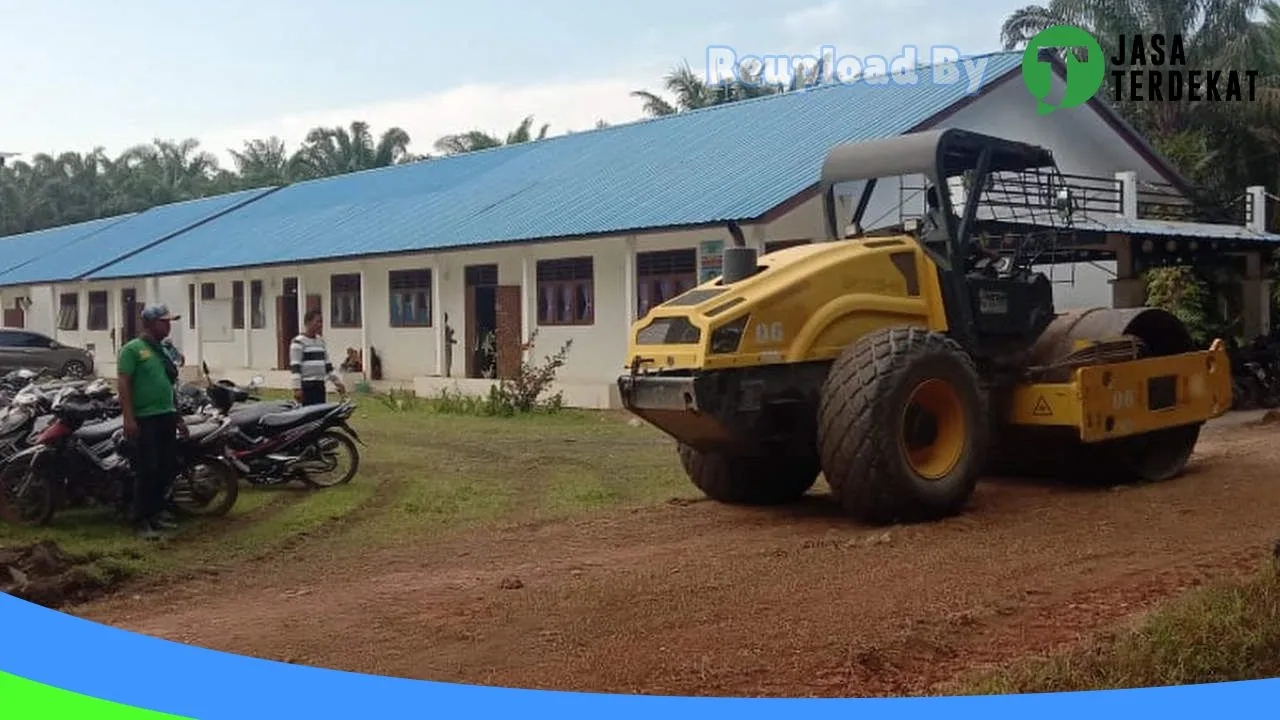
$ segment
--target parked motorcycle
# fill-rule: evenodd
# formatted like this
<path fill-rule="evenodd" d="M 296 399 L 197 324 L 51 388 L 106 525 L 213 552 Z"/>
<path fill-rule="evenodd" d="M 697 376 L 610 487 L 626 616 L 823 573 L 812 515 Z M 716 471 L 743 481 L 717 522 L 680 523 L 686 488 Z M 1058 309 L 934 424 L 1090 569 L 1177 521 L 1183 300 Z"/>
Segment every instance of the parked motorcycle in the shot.
<path fill-rule="evenodd" d="M 1266 337 L 1259 337 L 1242 349 L 1232 338 L 1227 342 L 1227 350 L 1231 364 L 1233 387 L 1233 410 L 1243 410 L 1257 408 L 1272 409 L 1280 406 L 1280 355 Z"/>
<path fill-rule="evenodd" d="M 326 488 L 350 482 L 358 471 L 360 456 L 356 443 L 364 444 L 348 421 L 356 405 L 345 397 L 341 402 L 304 406 L 288 401 L 262 401 L 236 406 L 253 398 L 252 391 L 263 383 L 261 376 L 255 376 L 247 390 L 225 380 L 209 383 L 205 390 L 213 407 L 214 416 L 228 419 L 232 428 L 228 436 L 226 457 L 252 485 L 268 486 L 297 481 L 314 488 Z M 350 456 L 350 468 L 343 472 L 337 472 L 343 454 Z"/>
<path fill-rule="evenodd" d="M 28 447 L 13 455 L 0 470 L 0 514 L 10 523 L 47 525 L 59 508 L 95 504 L 109 506 L 124 515 L 127 511 L 134 477 L 125 444 L 122 416 L 102 421 L 104 402 L 79 387 L 61 389 L 51 407 L 52 420 Z M 189 435 L 179 442 L 179 471 L 166 500 L 174 514 L 195 515 L 220 515 L 228 512 L 238 498 L 238 474 L 220 455 L 222 438 L 230 428 L 229 422 L 208 422 L 189 428 Z M 225 494 L 221 502 L 213 503 L 220 492 Z"/>
<path fill-rule="evenodd" d="M 28 385 L 17 392 L 6 407 L 0 410 L 0 460 L 7 458 L 28 446 L 36 420 L 49 412 L 50 398 L 35 385 Z"/>

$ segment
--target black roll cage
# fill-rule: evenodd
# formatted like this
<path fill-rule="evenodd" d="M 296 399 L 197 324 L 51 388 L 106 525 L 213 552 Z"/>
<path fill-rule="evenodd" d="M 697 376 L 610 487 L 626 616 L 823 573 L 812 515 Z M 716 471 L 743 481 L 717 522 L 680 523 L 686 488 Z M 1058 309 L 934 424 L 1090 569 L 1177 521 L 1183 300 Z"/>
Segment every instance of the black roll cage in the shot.
<path fill-rule="evenodd" d="M 851 220 L 858 228 L 876 189 L 878 178 L 918 174 L 924 176 L 936 191 L 947 237 L 947 252 L 941 255 L 922 243 L 921 247 L 937 261 L 951 335 L 971 352 L 978 353 L 980 348 L 974 328 L 968 287 L 964 275 L 964 264 L 971 250 L 971 241 L 978 205 L 988 178 L 993 173 L 1024 170 L 1055 165 L 1052 151 L 1038 146 L 956 128 L 908 133 L 885 139 L 839 145 L 832 149 L 823 165 L 820 183 L 828 241 L 844 239 L 844 228 L 838 221 L 835 186 L 843 182 L 866 181 Z M 950 185 L 944 181 L 951 173 L 971 171 L 974 191 L 968 193 L 962 213 L 954 212 Z"/>

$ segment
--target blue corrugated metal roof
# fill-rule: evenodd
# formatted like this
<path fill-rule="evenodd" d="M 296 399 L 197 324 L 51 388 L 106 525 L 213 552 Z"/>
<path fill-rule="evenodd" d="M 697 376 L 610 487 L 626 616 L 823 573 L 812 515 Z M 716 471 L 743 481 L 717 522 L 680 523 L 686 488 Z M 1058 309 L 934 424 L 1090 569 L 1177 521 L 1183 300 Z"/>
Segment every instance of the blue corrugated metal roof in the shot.
<path fill-rule="evenodd" d="M 202 270 L 311 261 L 399 252 L 700 224 L 758 217 L 814 184 L 828 149 L 838 143 L 890 136 L 908 131 L 963 100 L 971 89 L 962 72 L 956 83 L 932 82 L 932 68 L 923 67 L 916 85 L 838 84 L 512 146 L 291 185 L 245 207 L 89 275 L 93 278 L 163 275 Z M 980 83 L 984 87 L 1020 67 L 1021 53 L 992 53 Z"/>
<path fill-rule="evenodd" d="M 1181 237 L 1228 240 L 1240 240 L 1254 242 L 1280 242 L 1280 235 L 1272 233 L 1260 233 L 1247 227 L 1223 224 L 1199 223 L 1140 218 L 1130 219 L 1117 215 L 1108 216 L 1095 214 L 1087 218 L 1074 220 L 1072 225 L 1078 228 L 1125 234 L 1136 236 L 1148 235 L 1164 237 Z"/>
<path fill-rule="evenodd" d="M 1130 219 L 1120 215 L 1095 212 L 1072 217 L 1071 228 L 1086 231 L 1121 234 L 1132 236 L 1178 237 L 1220 240 L 1235 240 L 1253 243 L 1280 243 L 1280 235 L 1267 232 L 1259 232 L 1245 226 L 1222 223 L 1203 223 L 1145 218 Z M 1034 222 L 1038 226 L 1063 228 L 1063 225 L 1051 225 L 1046 222 Z"/>
<path fill-rule="evenodd" d="M 8 286 L 60 282 L 74 280 L 218 215 L 271 192 L 274 188 L 259 188 L 224 195 L 158 206 L 124 219 L 91 235 L 82 235 L 59 247 L 57 251 L 39 255 L 23 265 L 5 271 L 0 267 L 0 286 Z"/>
<path fill-rule="evenodd" d="M 126 214 L 76 224 L 51 228 L 22 234 L 0 237 L 0 272 L 11 272 L 42 258 L 52 256 L 62 260 L 64 256 L 57 252 L 69 245 L 128 219 L 133 214 Z"/>

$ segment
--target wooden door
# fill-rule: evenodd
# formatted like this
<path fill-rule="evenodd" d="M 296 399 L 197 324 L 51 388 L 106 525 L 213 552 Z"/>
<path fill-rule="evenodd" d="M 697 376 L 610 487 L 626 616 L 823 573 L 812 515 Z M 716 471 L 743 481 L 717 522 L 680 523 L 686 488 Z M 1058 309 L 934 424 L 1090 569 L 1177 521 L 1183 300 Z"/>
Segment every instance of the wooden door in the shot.
<path fill-rule="evenodd" d="M 126 288 L 121 291 L 122 320 L 123 326 L 121 330 L 121 345 L 128 342 L 137 336 L 141 310 L 138 306 L 136 290 L 132 288 Z"/>
<path fill-rule="evenodd" d="M 25 314 L 22 308 L 21 300 L 14 299 L 14 307 L 3 309 L 3 326 L 9 328 L 25 328 Z"/>
<path fill-rule="evenodd" d="M 480 328 L 478 292 L 481 288 L 487 289 L 497 287 L 499 280 L 499 269 L 497 264 L 482 264 L 464 266 L 464 342 L 465 376 L 469 378 L 481 377 L 484 369 L 477 360 L 483 355 L 476 347 L 483 334 L 489 330 Z M 486 308 L 491 308 L 486 302 Z"/>
<path fill-rule="evenodd" d="M 468 378 L 478 377 L 480 371 L 476 366 L 476 344 L 477 338 L 476 327 L 476 287 L 468 287 L 465 289 L 464 302 L 464 376 Z"/>
<path fill-rule="evenodd" d="M 504 379 L 513 379 L 518 372 L 522 357 L 523 344 L 522 329 L 522 287 L 507 285 L 496 287 L 496 313 L 497 377 Z"/>
<path fill-rule="evenodd" d="M 292 295 L 282 295 L 275 298 L 275 311 L 277 335 L 277 370 L 289 370 L 290 360 L 289 350 L 292 339 L 299 333 L 299 320 L 296 296 Z"/>

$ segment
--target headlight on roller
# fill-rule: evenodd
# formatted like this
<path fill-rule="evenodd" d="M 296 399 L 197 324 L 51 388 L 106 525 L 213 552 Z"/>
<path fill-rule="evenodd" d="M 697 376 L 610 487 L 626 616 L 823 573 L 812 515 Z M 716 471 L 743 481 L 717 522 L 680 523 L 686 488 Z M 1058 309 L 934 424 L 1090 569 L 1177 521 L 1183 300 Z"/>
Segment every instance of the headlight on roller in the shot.
<path fill-rule="evenodd" d="M 710 352 L 716 354 L 726 354 L 736 352 L 740 345 L 743 333 L 750 316 L 744 315 L 715 330 L 711 335 L 710 344 Z"/>

